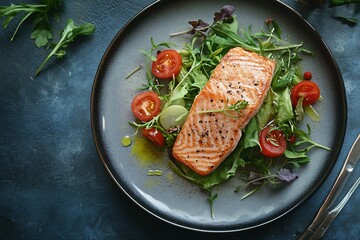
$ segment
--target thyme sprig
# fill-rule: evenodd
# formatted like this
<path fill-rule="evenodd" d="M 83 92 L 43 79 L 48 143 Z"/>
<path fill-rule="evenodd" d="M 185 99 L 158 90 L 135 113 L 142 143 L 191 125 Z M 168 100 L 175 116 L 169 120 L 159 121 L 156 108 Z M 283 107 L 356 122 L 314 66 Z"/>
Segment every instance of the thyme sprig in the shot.
<path fill-rule="evenodd" d="M 234 114 L 234 113 L 238 113 L 242 110 L 245 109 L 248 104 L 248 102 L 247 101 L 239 100 L 235 103 L 233 104 L 229 104 L 229 99 L 227 99 L 226 103 L 222 109 L 214 109 L 198 111 L 197 113 L 203 114 L 206 113 L 223 113 L 228 116 L 235 118 L 238 118 L 239 116 L 238 114 Z"/>

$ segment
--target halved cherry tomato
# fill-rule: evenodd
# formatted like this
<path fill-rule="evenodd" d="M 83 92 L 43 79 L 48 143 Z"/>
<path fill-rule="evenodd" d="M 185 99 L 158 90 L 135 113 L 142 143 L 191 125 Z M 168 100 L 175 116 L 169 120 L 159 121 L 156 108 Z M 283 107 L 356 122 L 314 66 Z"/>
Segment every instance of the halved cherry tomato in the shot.
<path fill-rule="evenodd" d="M 284 133 L 279 129 L 274 129 L 273 130 L 271 126 L 268 126 L 261 130 L 259 134 L 259 141 L 261 148 L 261 153 L 266 156 L 271 157 L 276 157 L 282 155 L 286 149 L 286 141 Z"/>
<path fill-rule="evenodd" d="M 160 131 L 157 131 L 159 130 L 155 128 L 151 128 L 149 129 L 143 128 L 142 130 L 142 134 L 151 141 L 158 146 L 163 147 L 165 145 L 165 141 L 164 137 Z"/>
<path fill-rule="evenodd" d="M 155 77 L 162 79 L 166 79 L 171 78 L 178 75 L 181 69 L 182 65 L 182 59 L 180 54 L 175 50 L 163 50 L 158 54 L 156 58 L 157 60 L 152 63 L 152 72 Z"/>
<path fill-rule="evenodd" d="M 158 96 L 155 92 L 145 92 L 138 94 L 133 100 L 131 105 L 131 109 L 136 118 L 137 118 L 141 121 L 145 122 L 150 120 L 154 117 L 159 114 L 160 110 L 161 102 Z"/>
<path fill-rule="evenodd" d="M 302 81 L 294 86 L 291 91 L 291 97 L 292 105 L 296 107 L 298 100 L 299 102 L 300 97 L 303 97 L 303 106 L 306 106 L 314 103 L 319 99 L 320 95 L 320 90 L 317 84 L 311 81 Z"/>

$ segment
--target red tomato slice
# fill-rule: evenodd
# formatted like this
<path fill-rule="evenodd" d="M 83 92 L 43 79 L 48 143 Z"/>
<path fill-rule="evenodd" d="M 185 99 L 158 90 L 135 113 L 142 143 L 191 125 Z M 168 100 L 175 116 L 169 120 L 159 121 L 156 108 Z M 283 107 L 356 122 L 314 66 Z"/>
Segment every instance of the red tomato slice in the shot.
<path fill-rule="evenodd" d="M 282 155 L 286 149 L 286 141 L 284 133 L 279 129 L 274 129 L 273 130 L 271 126 L 268 126 L 260 131 L 259 136 L 259 141 L 261 148 L 261 153 L 266 156 L 271 157 L 276 157 Z"/>
<path fill-rule="evenodd" d="M 173 50 L 163 50 L 158 54 L 156 58 L 157 60 L 152 63 L 152 72 L 154 76 L 158 78 L 163 79 L 171 78 L 178 75 L 181 69 L 182 65 L 182 60 L 181 56 L 177 51 Z"/>
<path fill-rule="evenodd" d="M 151 128 L 149 129 L 143 128 L 142 130 L 142 134 L 151 141 L 158 146 L 163 147 L 165 145 L 165 141 L 164 137 L 160 131 L 157 131 L 159 130 L 155 128 Z"/>
<path fill-rule="evenodd" d="M 160 110 L 161 102 L 158 96 L 155 92 L 145 92 L 138 94 L 133 100 L 131 105 L 131 109 L 135 117 L 144 122 L 151 120 L 154 117 L 159 114 Z"/>
<path fill-rule="evenodd" d="M 320 95 L 320 90 L 317 84 L 311 81 L 302 81 L 294 86 L 291 91 L 291 97 L 292 105 L 296 107 L 298 100 L 299 102 L 300 97 L 303 97 L 303 106 L 306 106 L 314 103 L 319 99 Z"/>

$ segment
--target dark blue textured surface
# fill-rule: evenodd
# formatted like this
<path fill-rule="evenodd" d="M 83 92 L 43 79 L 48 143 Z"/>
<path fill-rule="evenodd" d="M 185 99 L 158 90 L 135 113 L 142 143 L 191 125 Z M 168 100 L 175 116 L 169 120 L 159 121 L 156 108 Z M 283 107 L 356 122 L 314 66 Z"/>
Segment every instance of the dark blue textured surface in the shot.
<path fill-rule="evenodd" d="M 105 50 L 113 37 L 124 24 L 152 1 L 148 0 L 103 1 L 89 0 L 85 2 L 78 0 L 67 0 L 58 29 L 71 17 L 78 23 L 85 21 L 94 23 L 98 29 L 92 36 L 83 38 L 70 48 L 65 59 L 52 62 L 36 80 L 31 77 L 47 53 L 45 49 L 37 49 L 29 38 L 31 27 L 29 23 L 24 25 L 13 43 L 9 41 L 14 25 L 10 24 L 7 30 L 0 29 L 0 113 L 0 239 L 161 239 L 165 238 L 180 239 L 277 239 L 295 239 L 309 225 L 334 182 L 352 142 L 360 132 L 359 105 L 360 36 L 360 25 L 352 27 L 341 23 L 332 17 L 335 11 L 348 12 L 349 8 L 332 9 L 326 6 L 316 9 L 305 7 L 292 0 L 283 1 L 297 10 L 318 30 L 333 53 L 343 75 L 349 108 L 347 131 L 343 148 L 338 161 L 328 178 L 319 190 L 307 201 L 292 212 L 272 223 L 265 226 L 244 232 L 228 234 L 205 234 L 177 228 L 152 217 L 129 200 L 114 184 L 102 166 L 96 151 L 91 133 L 90 118 L 90 95 L 96 69 Z M 360 191 L 358 190 L 331 226 L 323 239 L 360 239 L 360 208 L 358 204 L 360 200 Z M 360 175 L 360 167 L 356 167 L 351 181 Z M 5 5 L 15 1 L 2 0 L 0 5 Z"/>

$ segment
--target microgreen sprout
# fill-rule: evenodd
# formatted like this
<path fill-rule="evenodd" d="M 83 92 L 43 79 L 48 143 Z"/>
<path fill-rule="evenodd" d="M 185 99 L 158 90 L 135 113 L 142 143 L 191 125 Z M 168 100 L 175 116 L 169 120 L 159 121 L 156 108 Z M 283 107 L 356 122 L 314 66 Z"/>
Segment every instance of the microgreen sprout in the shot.
<path fill-rule="evenodd" d="M 209 30 L 212 26 L 218 22 L 223 21 L 231 21 L 232 19 L 232 15 L 234 11 L 235 10 L 233 6 L 229 5 L 226 5 L 222 8 L 221 8 L 219 12 L 215 12 L 214 15 L 214 20 L 212 24 L 211 25 L 207 23 L 200 19 L 196 20 L 188 21 L 188 22 L 192 27 L 191 29 L 175 33 L 170 34 L 172 37 L 184 34 L 195 34 L 197 33 L 205 37 L 205 32 Z"/>
<path fill-rule="evenodd" d="M 280 169 L 274 173 L 270 173 L 262 174 L 254 172 L 250 172 L 250 173 L 245 183 L 236 187 L 234 191 L 237 192 L 243 189 L 247 188 L 251 186 L 255 187 L 242 197 L 241 200 L 249 196 L 255 192 L 260 189 L 260 186 L 265 185 L 269 183 L 274 184 L 278 184 L 284 181 L 287 182 L 291 182 L 298 178 L 298 174 L 296 173 L 291 172 L 291 170 L 284 168 Z"/>

